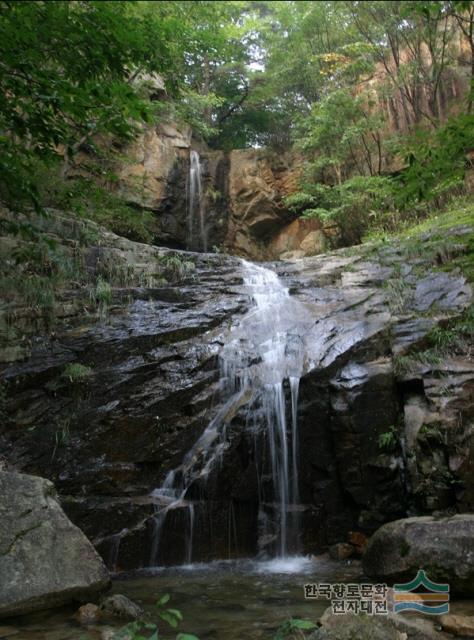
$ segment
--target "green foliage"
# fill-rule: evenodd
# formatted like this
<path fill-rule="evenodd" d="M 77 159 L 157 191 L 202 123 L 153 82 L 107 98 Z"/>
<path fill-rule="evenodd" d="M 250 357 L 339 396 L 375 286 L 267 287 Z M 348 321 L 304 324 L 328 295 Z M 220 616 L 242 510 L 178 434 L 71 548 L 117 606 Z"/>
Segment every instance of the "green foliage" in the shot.
<path fill-rule="evenodd" d="M 370 229 L 379 228 L 390 229 L 397 224 L 393 221 L 396 217 L 393 205 L 394 182 L 389 177 L 381 176 L 356 176 L 339 184 L 332 186 L 309 182 L 307 176 L 304 183 L 305 191 L 295 193 L 285 199 L 285 204 L 292 210 L 298 212 L 305 218 L 317 218 L 324 222 L 331 222 L 340 228 L 342 241 L 346 244 L 354 244 L 360 242 L 364 234 Z"/>
<path fill-rule="evenodd" d="M 51 234 L 43 231 L 41 220 L 31 236 L 27 236 L 25 240 L 12 238 L 9 252 L 3 262 L 0 277 L 0 285 L 2 289 L 4 302 L 9 306 L 24 306 L 32 310 L 35 316 L 42 321 L 47 329 L 51 329 L 55 321 L 56 307 L 58 303 L 57 292 L 61 285 L 72 279 L 83 282 L 85 274 L 80 256 L 75 251 L 61 246 L 56 242 Z"/>
<path fill-rule="evenodd" d="M 306 631 L 314 630 L 318 626 L 309 620 L 297 618 L 290 618 L 279 628 L 273 638 L 273 640 L 284 640 L 288 638 L 302 638 L 306 637 L 304 633 Z"/>
<path fill-rule="evenodd" d="M 205 94 L 201 94 L 197 91 L 190 88 L 184 88 L 180 94 L 179 100 L 158 103 L 155 108 L 156 117 L 160 120 L 168 121 L 176 123 L 185 123 L 191 126 L 194 134 L 207 140 L 217 135 L 215 125 L 210 119 L 209 114 L 216 110 L 222 103 L 222 98 L 211 92 Z"/>
<path fill-rule="evenodd" d="M 337 150 L 333 143 L 328 143 L 333 155 L 329 156 L 320 153 L 317 160 L 309 164 L 302 185 L 305 190 L 285 199 L 288 207 L 306 217 L 316 217 L 324 221 L 332 220 L 340 227 L 344 245 L 358 243 L 364 236 L 397 231 L 425 216 L 433 205 L 439 207 L 463 190 L 466 167 L 466 154 L 474 145 L 474 116 L 461 114 L 434 132 L 420 128 L 404 139 L 392 144 L 392 150 L 406 159 L 406 167 L 395 177 L 376 175 L 356 175 L 331 186 L 316 182 L 318 171 L 323 167 L 342 167 L 335 159 Z M 329 111 L 327 129 L 331 131 Z M 339 133 L 343 141 L 342 130 L 346 130 L 344 125 Z M 320 138 L 316 138 L 317 144 L 321 142 Z M 343 152 L 339 159 L 343 162 Z"/>
<path fill-rule="evenodd" d="M 60 156 L 67 165 L 81 147 L 100 134 L 111 134 L 124 140 L 134 135 L 136 120 L 149 120 L 149 108 L 132 83 L 133 75 L 140 71 L 163 71 L 173 67 L 173 49 L 167 44 L 171 26 L 176 30 L 180 27 L 176 21 L 171 25 L 162 18 L 159 29 L 152 30 L 150 21 L 131 4 L 106 1 L 81 3 L 59 2 L 0 2 L 0 55 L 2 70 L 0 86 L 0 193 L 13 207 L 31 198 L 39 207 L 38 188 L 31 170 L 37 159 L 51 160 Z"/>
<path fill-rule="evenodd" d="M 394 150 L 405 157 L 408 166 L 401 173 L 397 181 L 396 197 L 397 205 L 401 208 L 415 205 L 419 203 L 428 203 L 433 202 L 438 205 L 443 203 L 443 198 L 459 192 L 463 185 L 466 168 L 466 155 L 474 146 L 474 114 L 462 114 L 450 120 L 434 132 L 426 129 L 419 129 L 410 136 L 394 146 Z"/>
<path fill-rule="evenodd" d="M 91 300 L 97 305 L 98 315 L 101 320 L 106 318 L 112 299 L 112 289 L 110 283 L 99 276 L 94 287 L 90 293 Z"/>
<path fill-rule="evenodd" d="M 456 331 L 452 329 L 442 328 L 438 326 L 430 332 L 428 337 L 430 341 L 438 352 L 447 352 L 458 344 L 458 336 Z"/>
<path fill-rule="evenodd" d="M 438 116 L 437 101 L 442 75 L 454 61 L 450 47 L 455 23 L 464 27 L 460 3 L 392 2 L 345 3 L 341 2 L 194 2 L 191 12 L 187 2 L 27 2 L 0 2 L 0 58 L 2 62 L 0 110 L 0 197 L 18 208 L 30 200 L 39 209 L 45 203 L 75 211 L 79 215 L 91 217 L 121 235 L 144 242 L 153 241 L 153 214 L 136 211 L 111 194 L 116 189 L 116 176 L 104 168 L 106 155 L 118 156 L 121 144 L 135 135 L 139 123 L 171 120 L 191 124 L 195 134 L 207 139 L 212 146 L 226 149 L 256 145 L 285 149 L 295 142 L 307 158 L 309 170 L 302 188 L 308 200 L 288 204 L 298 212 L 336 222 L 342 229 L 344 243 L 357 242 L 366 230 L 395 227 L 401 211 L 441 199 L 460 188 L 464 173 L 464 153 L 473 147 L 473 114 L 459 115 L 432 135 Z M 410 137 L 388 146 L 379 104 L 393 100 L 403 103 Z M 387 178 L 379 179 L 383 161 L 392 152 L 408 159 L 406 168 L 390 191 Z M 91 181 L 70 170 L 78 153 L 95 161 L 85 168 L 94 177 Z M 385 69 L 386 83 L 367 84 L 377 63 Z M 322 202 L 314 183 L 339 187 Z M 47 185 L 58 171 L 61 177 L 70 175 L 66 184 Z M 430 67 L 421 53 L 428 46 L 433 63 Z M 152 80 L 157 72 L 161 77 L 158 90 Z M 428 106 L 420 104 L 421 95 L 428 96 Z M 409 50 L 410 60 L 400 52 Z"/>
<path fill-rule="evenodd" d="M 440 427 L 440 425 L 432 424 L 425 424 L 427 423 L 421 425 L 417 435 L 417 439 L 421 441 L 430 441 L 434 443 L 442 444 L 445 442 L 445 438 L 443 435 L 443 431 Z"/>
<path fill-rule="evenodd" d="M 333 90 L 326 96 L 312 105 L 311 113 L 300 120 L 297 144 L 310 158 L 312 170 L 340 185 L 346 177 L 345 173 L 356 170 L 360 175 L 366 172 L 372 175 L 380 173 L 382 160 L 380 142 L 381 116 L 375 111 L 371 112 L 371 98 L 364 94 L 355 96 L 353 87 Z"/>
<path fill-rule="evenodd" d="M 400 2 L 300 3 L 300 10 L 292 3 L 280 3 L 278 27 L 285 29 L 273 37 L 282 46 L 279 53 L 270 47 L 271 55 L 282 67 L 287 89 L 298 86 L 300 109 L 295 111 L 293 138 L 307 160 L 308 169 L 301 186 L 308 202 L 299 196 L 289 203 L 293 210 L 306 216 L 335 221 L 341 229 L 343 243 L 358 242 L 363 234 L 396 230 L 426 214 L 431 205 L 440 206 L 451 196 L 462 191 L 466 166 L 466 154 L 474 145 L 474 123 L 470 100 L 466 114 L 460 113 L 441 126 L 438 96 L 447 66 L 456 64 L 451 44 L 472 14 L 471 6 L 464 10 L 452 3 Z M 389 138 L 380 105 L 391 101 L 404 121 L 409 134 L 402 138 L 398 133 Z M 396 179 L 379 178 L 385 162 L 394 156 L 405 159 L 406 165 Z M 311 202 L 316 183 L 338 187 L 329 197 Z M 371 84 L 366 82 L 376 63 L 384 70 L 384 80 Z M 430 50 L 431 65 L 422 54 L 426 47 Z M 306 77 L 305 64 L 310 67 L 312 78 Z M 345 38 L 341 37 L 340 24 L 345 28 Z M 292 78 L 285 76 L 286 69 L 291 69 Z M 472 43 L 466 27 L 463 33 Z M 448 20 L 450 12 L 457 20 Z"/>
<path fill-rule="evenodd" d="M 425 368 L 437 367 L 441 362 L 441 357 L 437 352 L 431 349 L 426 349 L 426 350 L 407 355 L 397 355 L 393 357 L 393 368 L 395 376 L 399 377 L 403 377 L 408 374 L 413 373 Z"/>
<path fill-rule="evenodd" d="M 153 240 L 154 215 L 150 212 L 145 210 L 140 210 L 125 203 L 116 191 L 117 177 L 107 167 L 107 161 L 102 166 L 94 165 L 89 161 L 89 167 L 92 177 L 88 178 L 79 176 L 70 178 L 65 181 L 53 170 L 44 165 L 37 163 L 35 173 L 41 184 L 39 191 L 41 202 L 46 206 L 75 213 L 78 217 L 92 220 L 117 234 L 135 241 L 149 243 Z M 95 239 L 90 237 L 82 238 L 84 244 L 89 244 Z"/>
<path fill-rule="evenodd" d="M 316 201 L 315 196 L 311 195 L 311 194 L 299 191 L 288 195 L 283 198 L 283 205 L 291 211 L 300 213 L 304 212 L 313 205 Z"/>
<path fill-rule="evenodd" d="M 179 14 L 182 32 L 183 55 L 179 63 L 183 83 L 177 99 L 158 106 L 157 117 L 188 122 L 197 134 L 210 141 L 213 146 L 221 148 L 226 146 L 227 137 L 243 139 L 235 120 L 244 112 L 243 106 L 248 96 L 252 73 L 248 66 L 251 59 L 251 47 L 256 37 L 252 13 L 247 3 L 230 1 L 226 2 L 199 1 L 194 3 L 190 12 L 188 2 L 167 3 Z M 248 146 L 250 140 L 244 134 L 242 146 Z M 150 3 L 153 12 L 154 6 L 164 3 Z"/>
<path fill-rule="evenodd" d="M 158 259 L 158 266 L 159 270 L 167 281 L 172 282 L 180 281 L 192 275 L 195 269 L 195 265 L 192 260 L 188 260 L 179 254 L 165 254 Z"/>
<path fill-rule="evenodd" d="M 141 620 L 137 620 L 126 625 L 114 634 L 114 640 L 161 640 L 163 637 L 156 623 L 148 622 Z M 165 605 L 169 602 L 170 598 L 169 594 L 165 594 L 155 605 L 157 613 L 160 619 L 167 623 L 171 628 L 176 629 L 182 621 L 183 617 L 180 611 L 176 609 L 166 608 Z M 195 635 L 179 632 L 176 636 L 176 640 L 199 640 Z"/>
<path fill-rule="evenodd" d="M 390 178 L 381 176 L 355 176 L 342 184 L 338 189 L 339 205 L 336 212 L 337 220 L 341 228 L 343 241 L 349 244 L 353 244 L 361 241 L 363 236 L 369 228 L 377 227 L 390 228 L 394 213 L 393 206 L 393 184 Z"/>
<path fill-rule="evenodd" d="M 337 209 L 326 209 L 321 207 L 312 208 L 306 209 L 302 217 L 306 219 L 316 218 L 323 222 L 327 222 L 331 220 L 335 220 L 337 215 Z"/>
<path fill-rule="evenodd" d="M 329 88 L 342 83 L 346 72 L 350 76 L 350 63 L 356 56 L 349 48 L 360 40 L 348 19 L 347 7 L 341 2 L 313 2 L 302 1 L 253 3 L 257 10 L 259 45 L 255 50 L 261 55 L 256 60 L 265 67 L 255 73 L 251 83 L 251 91 L 245 105 L 241 119 L 247 127 L 257 126 L 256 143 L 270 146 L 289 147 L 297 120 L 307 116 L 313 105 L 328 93 Z M 369 56 L 365 55 L 365 60 L 370 61 Z"/>
<path fill-rule="evenodd" d="M 90 367 L 83 365 L 79 363 L 70 363 L 65 366 L 63 371 L 62 376 L 67 379 L 73 384 L 85 381 L 92 375 L 92 370 Z"/>
<path fill-rule="evenodd" d="M 442 326 L 439 325 L 430 331 L 427 337 L 430 352 L 440 357 L 452 355 L 457 352 L 469 353 L 472 348 L 474 340 L 474 305 L 471 304 L 457 319 L 449 321 L 446 325 Z"/>
<path fill-rule="evenodd" d="M 54 446 L 52 452 L 51 461 L 53 461 L 59 448 L 66 445 L 69 441 L 70 437 L 70 418 L 66 418 L 59 420 L 56 425 L 56 429 L 54 432 Z"/>
<path fill-rule="evenodd" d="M 439 127 L 444 115 L 437 113 L 441 81 L 450 65 L 458 64 L 450 47 L 456 34 L 453 24 L 463 28 L 462 11 L 473 12 L 459 3 L 383 2 L 218 2 L 183 2 L 26 2 L 0 2 L 0 199 L 19 209 L 26 202 L 73 211 L 79 217 L 95 220 L 118 234 L 142 242 L 154 242 L 154 214 L 123 203 L 118 190 L 117 162 L 124 163 L 124 143 L 130 141 L 144 123 L 174 120 L 192 125 L 194 132 L 215 147 L 229 148 L 267 145 L 282 150 L 294 144 L 303 154 L 307 164 L 300 191 L 285 198 L 285 205 L 294 212 L 340 228 L 342 244 L 355 244 L 368 234 L 391 232 L 422 216 L 462 189 L 467 164 L 466 155 L 474 146 L 474 117 L 471 106 Z M 22 289 L 26 300 L 52 322 L 56 302 L 55 289 L 60 279 L 54 269 L 45 273 L 30 269 Z M 383 104 L 395 104 L 410 135 L 390 141 L 381 116 Z M 174 281 L 190 276 L 193 267 L 171 261 L 161 266 L 165 279 Z M 10 219 L 1 223 L 4 228 L 31 240 L 35 231 L 29 221 Z M 406 162 L 396 179 L 382 175 L 383 163 L 395 155 Z M 371 82 L 376 67 L 384 70 L 384 82 Z M 82 283 L 81 265 L 68 261 Z M 421 52 L 428 50 L 433 63 L 429 66 Z M 143 189 L 143 181 L 137 179 L 136 190 Z"/>
<path fill-rule="evenodd" d="M 412 291 L 408 283 L 400 277 L 396 278 L 390 278 L 384 282 L 384 287 L 386 291 L 386 299 L 392 313 L 396 314 L 405 312 L 408 304 L 412 297 Z"/>
<path fill-rule="evenodd" d="M 378 438 L 378 444 L 381 449 L 389 452 L 394 450 L 397 440 L 397 436 L 395 427 L 391 426 L 388 431 L 381 433 Z"/>
<path fill-rule="evenodd" d="M 207 185 L 205 191 L 205 197 L 209 199 L 214 205 L 222 195 L 220 191 L 216 189 L 211 185 Z"/>

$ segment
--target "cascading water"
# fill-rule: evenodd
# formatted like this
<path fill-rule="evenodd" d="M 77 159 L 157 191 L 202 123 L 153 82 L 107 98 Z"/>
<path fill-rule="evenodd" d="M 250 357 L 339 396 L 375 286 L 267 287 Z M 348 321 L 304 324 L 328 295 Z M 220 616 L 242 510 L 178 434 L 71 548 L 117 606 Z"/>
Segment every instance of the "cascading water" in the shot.
<path fill-rule="evenodd" d="M 229 426 L 233 418 L 242 407 L 246 407 L 254 433 L 263 433 L 265 452 L 257 466 L 263 478 L 264 468 L 271 472 L 272 484 L 271 496 L 259 477 L 259 485 L 261 537 L 272 538 L 274 552 L 281 558 L 298 551 L 299 506 L 297 409 L 299 381 L 305 367 L 305 332 L 314 321 L 305 306 L 290 296 L 288 290 L 272 270 L 242 260 L 244 285 L 255 304 L 241 320 L 239 325 L 231 330 L 220 355 L 220 385 L 223 403 L 201 436 L 186 455 L 180 467 L 169 473 L 162 487 L 152 493 L 157 502 L 157 510 L 154 520 L 154 535 L 150 564 L 156 565 L 161 534 L 169 511 L 176 508 L 187 508 L 189 512 L 186 557 L 188 562 L 192 561 L 194 505 L 187 497 L 191 485 L 197 481 L 204 482 L 229 446 Z M 289 388 L 291 400 L 288 421 L 285 390 Z M 271 535 L 268 528 L 275 529 Z"/>
<path fill-rule="evenodd" d="M 205 221 L 205 205 L 203 196 L 202 181 L 202 175 L 203 171 L 199 154 L 196 150 L 191 150 L 190 155 L 190 164 L 187 188 L 188 243 L 189 249 L 207 251 L 207 237 Z"/>

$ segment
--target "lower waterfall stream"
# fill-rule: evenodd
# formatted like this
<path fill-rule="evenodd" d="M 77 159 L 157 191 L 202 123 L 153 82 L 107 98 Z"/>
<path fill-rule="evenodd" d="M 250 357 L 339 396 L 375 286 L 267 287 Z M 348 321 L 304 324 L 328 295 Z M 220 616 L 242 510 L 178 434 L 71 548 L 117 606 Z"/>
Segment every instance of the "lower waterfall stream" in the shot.
<path fill-rule="evenodd" d="M 241 260 L 244 290 L 254 302 L 246 315 L 230 330 L 220 354 L 220 392 L 223 403 L 200 437 L 185 456 L 180 466 L 169 472 L 162 486 L 151 493 L 157 504 L 149 565 L 156 567 L 161 536 L 171 509 L 188 509 L 188 529 L 186 535 L 186 563 L 193 562 L 193 535 L 195 520 L 194 502 L 188 495 L 190 487 L 197 482 L 204 483 L 221 459 L 229 444 L 229 430 L 232 419 L 243 406 L 247 409 L 247 427 L 256 435 L 263 430 L 266 451 L 260 454 L 271 471 L 271 494 L 261 481 L 263 469 L 256 459 L 259 491 L 259 544 L 271 540 L 272 555 L 282 558 L 299 552 L 298 428 L 297 415 L 299 381 L 305 366 L 305 325 L 313 322 L 305 306 L 291 296 L 275 272 L 265 267 Z M 285 392 L 286 380 L 291 400 L 288 411 Z"/>

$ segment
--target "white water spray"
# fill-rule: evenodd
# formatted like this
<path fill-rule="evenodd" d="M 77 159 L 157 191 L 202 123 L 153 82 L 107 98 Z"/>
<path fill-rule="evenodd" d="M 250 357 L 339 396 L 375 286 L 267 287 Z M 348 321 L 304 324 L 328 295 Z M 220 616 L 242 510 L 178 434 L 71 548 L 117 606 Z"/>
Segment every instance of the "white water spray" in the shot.
<path fill-rule="evenodd" d="M 244 286 L 255 304 L 229 334 L 220 356 L 221 379 L 220 386 L 224 401 L 216 415 L 185 457 L 180 467 L 169 473 L 162 487 L 152 492 L 159 504 L 155 518 L 155 531 L 150 562 L 153 566 L 158 559 L 159 539 L 169 510 L 182 506 L 189 510 L 186 552 L 187 563 L 192 561 L 193 529 L 195 520 L 194 505 L 185 498 L 189 488 L 198 478 L 205 481 L 229 446 L 228 427 L 239 410 L 245 406 L 256 429 L 263 431 L 269 458 L 266 465 L 272 471 L 272 496 L 260 495 L 260 521 L 272 530 L 273 547 L 278 557 L 284 558 L 298 550 L 299 507 L 297 410 L 299 382 L 305 366 L 305 333 L 313 321 L 306 308 L 292 297 L 274 271 L 242 260 Z M 288 413 L 285 391 L 289 388 L 291 404 Z"/>

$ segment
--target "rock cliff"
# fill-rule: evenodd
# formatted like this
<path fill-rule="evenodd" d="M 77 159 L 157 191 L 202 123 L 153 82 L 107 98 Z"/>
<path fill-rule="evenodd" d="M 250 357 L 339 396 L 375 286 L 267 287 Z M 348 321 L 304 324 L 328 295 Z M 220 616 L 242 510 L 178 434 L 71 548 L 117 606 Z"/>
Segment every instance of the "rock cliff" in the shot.
<path fill-rule="evenodd" d="M 113 285 L 107 311 L 93 308 L 82 290 L 64 289 L 57 300 L 59 314 L 53 331 L 38 333 L 37 320 L 22 315 L 24 337 L 21 352 L 4 352 L 2 410 L 5 417 L 1 440 L 3 457 L 17 469 L 49 478 L 55 483 L 68 516 L 90 537 L 111 568 L 130 568 L 149 564 L 155 524 L 153 489 L 162 485 L 168 471 L 179 465 L 220 405 L 218 358 L 228 332 L 249 308 L 240 259 L 223 255 L 180 252 L 135 243 L 95 228 L 95 241 L 82 248 L 88 271 L 109 276 Z M 472 227 L 464 225 L 440 229 L 435 226 L 429 232 L 393 242 L 368 245 L 271 265 L 296 299 L 307 308 L 313 321 L 305 340 L 310 346 L 300 388 L 298 415 L 301 449 L 299 464 L 304 551 L 315 552 L 344 539 L 351 529 L 371 533 L 385 522 L 410 515 L 470 511 L 474 502 L 472 475 L 472 432 L 474 372 L 468 344 L 435 350 L 470 322 L 465 310 L 471 302 L 472 289 L 456 265 L 463 264 L 472 241 Z M 254 435 L 246 429 L 246 411 L 243 405 L 231 420 L 222 463 L 214 468 L 205 487 L 196 486 L 193 560 L 256 554 L 258 543 L 258 487 L 254 455 Z M 163 533 L 158 562 L 167 564 L 184 561 L 189 511 L 177 507 L 171 515 L 172 525 Z"/>
<path fill-rule="evenodd" d="M 199 152 L 201 164 L 202 191 L 201 198 L 208 249 L 221 250 L 255 259 L 273 259 L 288 251 L 297 250 L 303 255 L 313 255 L 324 250 L 330 237 L 334 237 L 334 229 L 328 233 L 318 224 L 300 224 L 295 230 L 294 216 L 284 205 L 284 197 L 298 190 L 298 181 L 302 168 L 302 159 L 295 153 L 277 154 L 267 150 L 245 149 L 226 152 L 210 150 L 194 142 L 189 129 L 182 131 L 169 123 L 145 130 L 124 152 L 128 159 L 121 166 L 119 172 L 119 190 L 124 199 L 139 207 L 151 210 L 156 214 L 156 244 L 175 248 L 203 250 L 198 238 L 189 236 L 189 177 L 191 148 Z"/>

